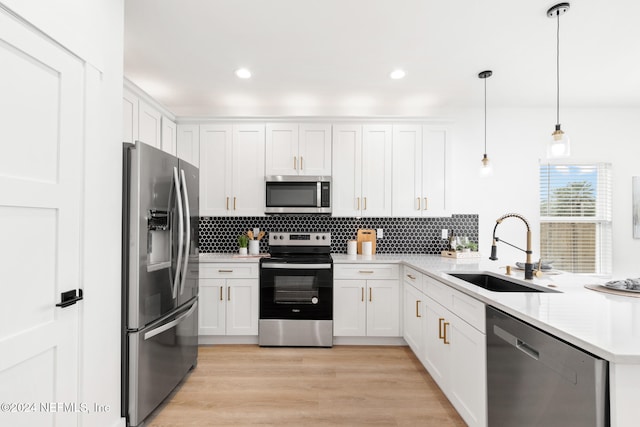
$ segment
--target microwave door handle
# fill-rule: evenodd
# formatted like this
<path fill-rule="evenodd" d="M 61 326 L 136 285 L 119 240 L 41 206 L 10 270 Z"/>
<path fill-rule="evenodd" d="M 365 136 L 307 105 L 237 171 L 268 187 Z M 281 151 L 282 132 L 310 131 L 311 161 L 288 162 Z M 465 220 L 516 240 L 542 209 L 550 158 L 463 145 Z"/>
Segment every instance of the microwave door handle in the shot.
<path fill-rule="evenodd" d="M 319 181 L 316 183 L 317 187 L 317 192 L 316 203 L 316 207 L 320 208 L 322 204 L 322 199 L 321 182 Z"/>
<path fill-rule="evenodd" d="M 184 290 L 189 260 L 191 240 L 191 222 L 186 177 L 183 169 L 181 169 L 182 192 L 184 200 L 184 228 L 186 235 L 184 248 L 184 258 L 183 267 L 181 275 L 179 295 L 182 295 Z"/>
<path fill-rule="evenodd" d="M 173 299 L 177 298 L 177 294 L 179 283 L 183 252 L 184 240 L 184 230 L 183 226 L 184 222 L 182 199 L 180 188 L 180 182 L 177 167 L 173 167 L 173 175 L 176 194 L 176 206 L 178 213 L 178 252 L 176 264 L 173 292 L 172 291 Z"/>

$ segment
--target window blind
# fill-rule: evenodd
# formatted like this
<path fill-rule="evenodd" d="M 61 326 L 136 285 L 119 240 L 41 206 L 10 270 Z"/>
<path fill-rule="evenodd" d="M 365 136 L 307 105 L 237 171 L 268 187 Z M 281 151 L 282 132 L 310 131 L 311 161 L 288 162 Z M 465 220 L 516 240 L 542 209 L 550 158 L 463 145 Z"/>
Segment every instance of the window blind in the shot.
<path fill-rule="evenodd" d="M 540 183 L 541 255 L 543 259 L 554 262 L 555 268 L 576 273 L 590 273 L 609 274 L 611 270 L 611 194 L 612 190 L 611 175 L 611 165 L 607 163 L 595 164 L 541 164 L 540 169 Z"/>

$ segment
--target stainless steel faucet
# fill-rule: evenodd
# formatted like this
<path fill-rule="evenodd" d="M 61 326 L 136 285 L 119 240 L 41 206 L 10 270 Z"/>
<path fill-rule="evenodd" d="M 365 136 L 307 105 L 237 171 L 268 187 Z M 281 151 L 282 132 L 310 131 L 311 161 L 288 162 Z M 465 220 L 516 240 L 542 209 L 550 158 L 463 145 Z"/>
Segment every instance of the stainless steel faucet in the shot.
<path fill-rule="evenodd" d="M 509 213 L 502 216 L 496 220 L 496 224 L 493 231 L 493 238 L 491 250 L 491 256 L 488 258 L 492 260 L 497 260 L 497 248 L 496 243 L 500 241 L 526 253 L 525 272 L 525 276 L 524 278 L 529 280 L 533 279 L 533 264 L 531 258 L 532 253 L 531 234 L 531 229 L 529 223 L 522 215 L 514 213 Z M 505 219 L 511 217 L 519 218 L 525 223 L 527 231 L 527 236 L 526 251 L 514 245 L 496 237 L 496 230 L 499 224 Z"/>

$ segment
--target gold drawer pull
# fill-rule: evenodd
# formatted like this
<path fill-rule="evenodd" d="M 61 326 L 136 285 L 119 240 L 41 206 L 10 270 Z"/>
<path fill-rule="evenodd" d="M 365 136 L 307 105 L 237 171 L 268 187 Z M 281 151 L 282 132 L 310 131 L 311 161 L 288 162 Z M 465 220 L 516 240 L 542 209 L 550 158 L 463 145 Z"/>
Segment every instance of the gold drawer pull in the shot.
<path fill-rule="evenodd" d="M 364 302 L 364 298 L 365 290 L 363 286 L 361 289 L 361 302 Z"/>
<path fill-rule="evenodd" d="M 372 302 L 372 288 L 369 288 L 369 302 Z"/>
<path fill-rule="evenodd" d="M 297 158 L 295 155 L 293 158 L 293 162 L 294 170 L 297 170 Z"/>
<path fill-rule="evenodd" d="M 407 278 L 408 276 L 411 280 L 415 280 L 416 278 L 416 277 L 410 274 L 407 274 Z"/>
<path fill-rule="evenodd" d="M 374 273 L 374 271 L 368 270 L 359 270 L 359 273 L 366 274 L 370 274 Z"/>
<path fill-rule="evenodd" d="M 300 170 L 303 170 L 303 158 L 301 155 L 300 160 Z"/>
<path fill-rule="evenodd" d="M 422 317 L 421 316 L 419 312 L 419 306 L 421 302 L 422 301 L 418 300 L 416 302 L 416 317 L 418 318 Z"/>
<path fill-rule="evenodd" d="M 230 287 L 228 287 L 227 290 L 227 300 L 230 301 L 231 301 L 230 296 Z"/>
<path fill-rule="evenodd" d="M 226 197 L 226 210 L 229 210 L 229 197 Z"/>
<path fill-rule="evenodd" d="M 426 196 L 424 199 L 424 206 L 423 210 L 428 210 L 428 200 Z"/>
<path fill-rule="evenodd" d="M 357 210 L 360 210 L 360 197 L 357 197 Z"/>
<path fill-rule="evenodd" d="M 444 326 L 443 327 L 444 333 L 443 340 L 444 344 L 450 344 L 447 337 L 447 327 L 449 324 L 449 322 L 444 322 Z"/>
<path fill-rule="evenodd" d="M 232 198 L 234 199 L 233 205 L 233 209 L 236 210 L 236 197 Z"/>
<path fill-rule="evenodd" d="M 416 197 L 417 201 L 417 210 L 421 210 L 421 200 L 419 196 L 417 199 Z"/>
<path fill-rule="evenodd" d="M 227 270 L 219 269 L 218 272 L 221 273 L 231 273 L 234 271 L 232 270 Z"/>
<path fill-rule="evenodd" d="M 364 197 L 364 210 L 367 210 L 367 197 Z"/>
<path fill-rule="evenodd" d="M 220 290 L 220 295 L 219 297 L 220 301 L 223 301 L 223 288 L 221 285 Z"/>
<path fill-rule="evenodd" d="M 443 332 L 443 328 L 442 328 L 444 320 L 446 319 L 442 318 L 439 318 L 439 339 L 443 339 L 444 337 Z"/>

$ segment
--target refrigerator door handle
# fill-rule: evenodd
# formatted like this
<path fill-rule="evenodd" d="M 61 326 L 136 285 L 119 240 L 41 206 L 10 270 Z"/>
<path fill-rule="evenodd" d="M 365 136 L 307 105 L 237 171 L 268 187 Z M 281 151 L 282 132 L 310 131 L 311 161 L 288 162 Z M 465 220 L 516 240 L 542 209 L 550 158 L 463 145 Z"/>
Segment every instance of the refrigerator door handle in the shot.
<path fill-rule="evenodd" d="M 184 227 L 183 227 L 186 231 L 185 247 L 183 268 L 181 277 L 179 294 L 182 295 L 184 290 L 184 286 L 186 279 L 189 260 L 190 247 L 191 243 L 191 223 L 187 185 L 185 174 L 183 169 L 181 169 L 181 179 L 184 198 L 184 208 L 185 212 L 184 221 Z"/>
<path fill-rule="evenodd" d="M 173 296 L 173 300 L 177 298 L 181 268 L 184 243 L 184 230 L 183 226 L 184 222 L 183 207 L 183 203 L 180 188 L 180 182 L 177 167 L 173 167 L 173 175 L 176 194 L 176 207 L 178 211 L 178 253 L 176 263 L 176 269 L 172 292 Z"/>
<path fill-rule="evenodd" d="M 147 340 L 168 330 L 172 328 L 182 322 L 186 318 L 190 316 L 197 308 L 198 303 L 199 302 L 195 301 L 190 309 L 185 313 L 170 322 L 169 322 L 149 331 L 144 334 L 144 340 Z"/>

